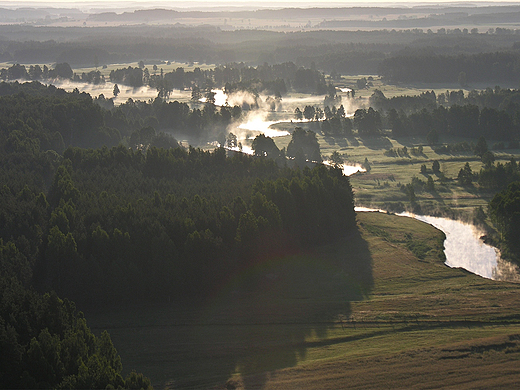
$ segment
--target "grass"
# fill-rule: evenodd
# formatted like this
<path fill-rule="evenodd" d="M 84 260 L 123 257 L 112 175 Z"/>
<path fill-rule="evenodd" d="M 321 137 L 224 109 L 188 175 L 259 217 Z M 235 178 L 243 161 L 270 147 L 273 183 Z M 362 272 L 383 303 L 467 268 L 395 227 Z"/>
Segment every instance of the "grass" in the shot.
<path fill-rule="evenodd" d="M 520 335 L 520 285 L 491 281 L 444 265 L 442 254 L 443 233 L 428 225 L 412 219 L 375 213 L 358 213 L 359 234 L 354 234 L 334 244 L 321 247 L 312 252 L 266 261 L 216 294 L 201 307 L 170 304 L 124 308 L 108 312 L 86 312 L 92 327 L 98 330 L 108 328 L 128 370 L 135 369 L 149 375 L 157 388 L 367 388 L 512 387 L 519 381 Z M 240 282 L 256 286 L 249 294 L 240 289 Z M 417 247 L 421 248 L 419 259 L 414 253 Z"/>

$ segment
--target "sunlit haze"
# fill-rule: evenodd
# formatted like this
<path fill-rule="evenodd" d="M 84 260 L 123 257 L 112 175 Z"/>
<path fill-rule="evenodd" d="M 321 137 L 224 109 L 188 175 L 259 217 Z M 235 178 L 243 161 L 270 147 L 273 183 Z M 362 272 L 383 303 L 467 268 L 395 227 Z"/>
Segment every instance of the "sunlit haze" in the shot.
<path fill-rule="evenodd" d="M 233 8 L 248 9 L 271 8 L 298 7 L 302 8 L 317 7 L 356 7 L 379 6 L 434 6 L 440 4 L 451 4 L 455 6 L 485 6 L 505 4 L 520 4 L 518 1 L 513 1 L 503 0 L 498 2 L 480 1 L 456 1 L 448 0 L 426 1 L 403 0 L 394 2 L 386 0 L 344 1 L 286 0 L 281 2 L 271 1 L 258 1 L 253 3 L 240 0 L 205 0 L 183 1 L 128 1 L 122 0 L 100 1 L 80 1 L 57 0 L 52 1 L 38 0 L 19 0 L 17 1 L 0 1 L 0 6 L 8 8 L 17 8 L 21 6 L 28 6 L 41 7 L 45 6 L 58 7 L 66 6 L 71 8 L 92 9 L 122 8 L 127 9 L 146 9 L 159 7 L 169 9 L 180 9 L 195 8 L 199 9 L 220 7 L 218 8 Z"/>

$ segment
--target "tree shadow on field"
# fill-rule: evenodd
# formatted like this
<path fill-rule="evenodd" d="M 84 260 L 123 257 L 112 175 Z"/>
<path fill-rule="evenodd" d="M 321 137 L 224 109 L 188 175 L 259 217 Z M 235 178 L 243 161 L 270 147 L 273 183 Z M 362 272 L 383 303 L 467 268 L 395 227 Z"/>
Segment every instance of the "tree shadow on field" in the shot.
<path fill-rule="evenodd" d="M 329 145 L 335 145 L 336 141 L 334 140 L 336 139 L 330 136 L 327 135 L 323 137 L 324 141 Z"/>
<path fill-rule="evenodd" d="M 327 339 L 329 330 L 341 325 L 337 322 L 348 320 L 351 313 L 351 301 L 362 299 L 367 296 L 373 287 L 372 262 L 367 244 L 356 229 L 348 236 L 333 244 L 317 248 L 313 251 L 284 256 L 263 259 L 233 281 L 219 300 L 210 304 L 202 322 L 216 324 L 230 324 L 221 327 L 218 337 L 211 337 L 214 344 L 208 345 L 212 350 L 215 345 L 219 347 L 221 371 L 214 375 L 226 375 L 229 387 L 262 388 L 268 380 L 269 371 L 294 366 L 307 355 L 307 349 L 311 341 Z M 208 340 L 208 335 L 202 335 L 202 339 Z"/>
<path fill-rule="evenodd" d="M 306 357 L 309 349 L 319 341 L 327 341 L 330 330 L 339 328 L 351 316 L 351 302 L 365 298 L 373 288 L 372 259 L 367 245 L 356 228 L 350 234 L 331 244 L 296 253 L 261 258 L 227 280 L 217 289 L 208 293 L 208 299 L 202 304 L 184 304 L 174 303 L 125 308 L 98 316 L 87 313 L 94 321 L 94 329 L 108 329 L 127 370 L 135 370 L 149 376 L 155 388 L 263 388 L 268 381 L 272 371 L 293 366 Z"/>
<path fill-rule="evenodd" d="M 348 142 L 347 138 L 341 137 L 336 137 L 335 140 L 336 144 L 341 148 L 347 148 L 349 146 L 349 142 Z"/>
<path fill-rule="evenodd" d="M 170 303 L 123 307 L 112 310 L 86 313 L 92 328 L 98 332 L 107 328 L 122 359 L 125 370 L 142 372 L 151 379 L 155 388 L 234 388 L 257 389 L 265 386 L 273 370 L 292 367 L 307 356 L 308 350 L 318 341 L 326 341 L 330 330 L 339 328 L 351 316 L 351 302 L 363 299 L 373 289 L 372 260 L 367 243 L 361 236 L 356 228 L 350 234 L 332 244 L 294 253 L 262 258 L 222 282 L 220 287 L 208 293 L 204 303 L 178 303 L 172 298 Z"/>
<path fill-rule="evenodd" d="M 346 139 L 351 146 L 355 147 L 359 146 L 359 142 L 357 138 L 353 136 L 349 136 L 351 137 L 346 137 Z"/>
<path fill-rule="evenodd" d="M 365 147 L 366 147 L 373 150 L 388 149 L 393 147 L 393 145 L 389 139 L 387 139 L 389 138 L 384 136 L 374 137 L 369 137 L 363 136 L 365 137 L 361 137 L 361 139 Z"/>

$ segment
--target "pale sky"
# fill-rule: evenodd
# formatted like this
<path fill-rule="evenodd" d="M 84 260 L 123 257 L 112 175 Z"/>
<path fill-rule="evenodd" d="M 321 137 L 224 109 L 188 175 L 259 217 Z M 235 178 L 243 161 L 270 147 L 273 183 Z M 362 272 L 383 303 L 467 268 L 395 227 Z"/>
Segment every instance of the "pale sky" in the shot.
<path fill-rule="evenodd" d="M 12 8 L 31 6 L 53 6 L 58 5 L 62 7 L 66 5 L 68 8 L 89 6 L 110 8 L 116 6 L 121 6 L 125 8 L 131 8 L 138 6 L 147 8 L 156 6 L 166 8 L 183 8 L 195 3 L 199 5 L 206 3 L 212 6 L 222 5 L 227 6 L 233 5 L 240 6 L 247 6 L 248 8 L 281 7 L 288 5 L 294 7 L 307 6 L 310 4 L 316 7 L 345 7 L 379 5 L 405 5 L 409 6 L 416 5 L 430 5 L 451 3 L 458 6 L 481 6 L 507 4 L 520 4 L 520 0 L 482 1 L 460 0 L 462 1 L 446 0 L 420 1 L 414 0 L 401 0 L 397 1 L 381 0 L 349 1 L 327 1 L 305 0 L 284 0 L 280 1 L 264 0 L 258 0 L 254 2 L 241 0 L 197 0 L 183 1 L 139 0 L 135 1 L 121 0 L 98 1 L 86 0 L 18 0 L 14 1 L 0 1 L 0 6 Z"/>
<path fill-rule="evenodd" d="M 349 1 L 289 0 L 283 0 L 279 1 L 269 0 L 246 1 L 242 0 L 139 0 L 132 1 L 124 0 L 50 0 L 0 0 L 0 8 L 6 8 L 13 9 L 27 7 L 40 8 L 44 7 L 63 8 L 75 8 L 88 13 L 97 13 L 105 10 L 119 12 L 141 9 L 149 9 L 158 8 L 173 9 L 181 11 L 189 9 L 198 10 L 212 10 L 219 9 L 223 10 L 244 9 L 251 10 L 263 8 L 273 9 L 295 7 L 299 8 L 328 7 L 332 8 L 345 7 L 390 6 L 397 7 L 430 6 L 444 6 L 448 4 L 456 6 L 479 6 L 520 4 L 520 0 L 503 0 L 495 2 L 489 1 L 476 1 L 464 0 L 460 1 L 446 0 L 421 1 L 413 0 L 401 0 L 397 1 L 381 0 Z"/>

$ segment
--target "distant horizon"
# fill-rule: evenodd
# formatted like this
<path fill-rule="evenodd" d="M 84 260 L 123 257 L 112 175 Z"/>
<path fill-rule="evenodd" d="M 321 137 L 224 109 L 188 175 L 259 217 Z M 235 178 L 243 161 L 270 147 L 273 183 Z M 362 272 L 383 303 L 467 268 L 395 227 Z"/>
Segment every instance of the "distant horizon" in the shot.
<path fill-rule="evenodd" d="M 374 7 L 444 7 L 448 6 L 459 7 L 476 7 L 520 5 L 520 0 L 503 0 L 495 2 L 489 1 L 459 1 L 447 0 L 425 1 L 406 0 L 396 1 L 381 0 L 355 1 L 350 2 L 340 1 L 331 1 L 321 2 L 314 0 L 286 0 L 279 2 L 269 0 L 252 3 L 241 0 L 208 0 L 174 1 L 154 0 L 150 1 L 142 0 L 133 1 L 119 0 L 102 1 L 96 0 L 81 0 L 77 1 L 63 0 L 18 0 L 16 1 L 0 1 L 0 7 L 12 9 L 21 8 L 76 8 L 84 10 L 93 11 L 108 9 L 118 9 L 122 11 L 159 8 L 180 10 L 187 9 L 195 9 L 199 10 L 207 8 L 212 9 L 260 9 L 271 8 L 275 9 L 284 8 L 340 8 L 363 7 L 367 8 Z"/>

